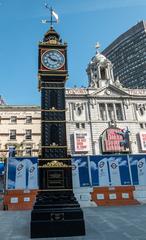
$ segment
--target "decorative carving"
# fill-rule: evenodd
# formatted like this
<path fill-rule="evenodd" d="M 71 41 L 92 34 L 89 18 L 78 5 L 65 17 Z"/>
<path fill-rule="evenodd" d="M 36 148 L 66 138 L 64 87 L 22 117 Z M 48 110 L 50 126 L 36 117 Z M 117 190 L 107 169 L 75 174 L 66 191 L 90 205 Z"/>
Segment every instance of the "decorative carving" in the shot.
<path fill-rule="evenodd" d="M 56 108 L 54 107 L 51 108 L 52 111 L 56 111 Z"/>
<path fill-rule="evenodd" d="M 108 89 L 106 89 L 105 93 L 108 95 L 112 94 L 110 93 L 112 92 Z"/>
<path fill-rule="evenodd" d="M 118 75 L 114 83 L 114 84 L 116 87 L 123 88 L 123 87 L 120 81 Z"/>
<path fill-rule="evenodd" d="M 145 114 L 145 110 L 146 110 L 145 104 L 136 104 L 136 109 L 141 117 L 142 116 Z"/>
<path fill-rule="evenodd" d="M 54 160 L 55 161 L 47 162 L 49 163 L 42 165 L 44 166 L 40 166 L 40 167 L 45 168 L 61 168 L 70 167 L 68 165 L 62 162 Z"/>

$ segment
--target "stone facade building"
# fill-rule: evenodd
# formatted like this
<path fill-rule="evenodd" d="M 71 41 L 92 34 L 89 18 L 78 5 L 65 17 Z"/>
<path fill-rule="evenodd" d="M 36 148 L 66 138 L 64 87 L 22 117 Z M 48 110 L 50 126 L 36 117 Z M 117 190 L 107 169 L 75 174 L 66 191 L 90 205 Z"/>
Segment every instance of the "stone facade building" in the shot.
<path fill-rule="evenodd" d="M 97 46 L 97 50 L 96 54 L 89 63 L 87 69 L 87 73 L 89 82 L 87 88 L 70 88 L 66 89 L 66 119 L 67 135 L 68 151 L 73 155 L 86 155 L 103 154 L 103 149 L 101 146 L 101 137 L 106 129 L 128 129 L 130 145 L 129 152 L 133 153 L 146 152 L 146 89 L 128 89 L 122 87 L 118 79 L 114 79 L 113 72 L 113 66 L 108 59 L 98 52 L 98 43 Z M 39 154 L 40 138 L 41 114 L 39 106 L 10 106 L 5 104 L 0 106 L 0 158 L 7 154 L 7 151 L 10 146 L 15 146 L 19 155 L 30 155 L 34 156 Z"/>
<path fill-rule="evenodd" d="M 18 106 L 6 105 L 4 104 L 0 106 L 0 157 L 7 156 L 7 152 L 10 146 L 15 146 L 17 150 L 17 152 L 20 156 L 23 155 L 34 155 L 32 156 L 38 155 L 38 151 L 40 142 L 40 107 L 36 106 Z"/>
<path fill-rule="evenodd" d="M 114 79 L 113 72 L 113 67 L 110 61 L 106 57 L 100 54 L 97 49 L 96 55 L 93 57 L 88 65 L 87 70 L 89 84 L 87 88 L 77 89 L 67 89 L 66 92 L 67 116 L 67 129 L 68 143 L 72 154 L 78 154 L 76 153 L 85 154 L 102 154 L 102 151 L 100 142 L 100 138 L 102 134 L 107 128 L 112 127 L 116 127 L 122 129 L 126 129 L 128 126 L 129 132 L 130 148 L 130 152 L 135 153 L 141 152 L 146 150 L 142 149 L 140 142 L 140 132 L 146 133 L 146 89 L 131 89 L 123 88 L 120 83 L 118 79 Z M 75 151 L 75 132 L 86 133 L 88 134 L 89 144 L 88 151 L 79 152 Z M 98 49 L 98 43 L 97 46 Z"/>

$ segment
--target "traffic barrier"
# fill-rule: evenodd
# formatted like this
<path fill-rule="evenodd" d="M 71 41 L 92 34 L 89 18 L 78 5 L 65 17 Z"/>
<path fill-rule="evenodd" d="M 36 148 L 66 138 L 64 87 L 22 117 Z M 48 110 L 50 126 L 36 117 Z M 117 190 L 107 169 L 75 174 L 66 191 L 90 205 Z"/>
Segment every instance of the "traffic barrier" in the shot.
<path fill-rule="evenodd" d="M 141 204 L 145 204 L 146 202 L 146 186 L 142 185 L 144 186 L 135 186 L 134 197 L 134 198 L 140 202 Z"/>
<path fill-rule="evenodd" d="M 37 191 L 39 190 L 9 190 L 7 191 L 6 191 L 4 196 L 4 200 L 3 205 L 4 203 L 4 209 L 7 210 L 31 210 L 33 207 L 36 197 Z"/>
<path fill-rule="evenodd" d="M 141 204 L 135 198 L 134 200 L 133 192 L 135 189 L 135 187 L 133 186 L 118 186 L 113 187 L 95 187 L 93 188 L 93 192 L 91 192 L 91 200 L 95 202 L 97 206 L 115 206 L 126 205 L 130 205 Z"/>
<path fill-rule="evenodd" d="M 90 192 L 91 192 L 93 188 L 89 187 L 80 188 L 82 187 L 78 188 L 75 188 L 74 191 L 75 196 L 81 207 L 94 207 L 97 205 L 92 201 L 91 200 L 91 196 Z"/>

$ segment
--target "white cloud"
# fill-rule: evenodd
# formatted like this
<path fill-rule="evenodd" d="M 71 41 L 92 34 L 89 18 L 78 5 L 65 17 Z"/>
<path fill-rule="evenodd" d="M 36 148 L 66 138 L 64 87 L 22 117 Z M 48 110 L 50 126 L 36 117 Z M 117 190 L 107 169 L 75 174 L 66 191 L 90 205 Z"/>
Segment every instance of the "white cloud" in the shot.
<path fill-rule="evenodd" d="M 79 167 L 85 167 L 87 164 L 87 162 L 81 162 L 79 165 Z"/>
<path fill-rule="evenodd" d="M 96 163 L 92 161 L 91 160 L 90 165 L 92 170 L 97 170 L 98 169 Z"/>
<path fill-rule="evenodd" d="M 81 158 L 75 159 L 77 158 L 73 158 L 73 162 L 79 165 L 81 163 L 82 159 Z"/>
<path fill-rule="evenodd" d="M 127 166 L 127 161 L 126 160 L 122 160 L 119 162 L 119 166 Z"/>
<path fill-rule="evenodd" d="M 134 160 L 132 159 L 130 159 L 130 165 L 132 166 L 133 165 L 137 165 L 137 160 L 132 161 Z"/>

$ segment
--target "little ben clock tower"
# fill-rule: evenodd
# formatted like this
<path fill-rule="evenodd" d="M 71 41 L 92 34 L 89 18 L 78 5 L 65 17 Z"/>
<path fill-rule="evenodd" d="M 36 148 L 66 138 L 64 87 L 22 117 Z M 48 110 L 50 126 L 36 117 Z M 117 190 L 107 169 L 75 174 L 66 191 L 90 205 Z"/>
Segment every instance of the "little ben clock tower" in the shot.
<path fill-rule="evenodd" d="M 67 62 L 67 44 L 62 42 L 59 35 L 51 25 L 49 30 L 45 35 L 43 41 L 39 43 L 39 68 L 38 72 L 39 76 L 39 89 L 41 93 L 41 154 L 39 158 L 38 168 L 39 174 L 39 192 L 36 199 L 36 202 L 32 211 L 31 218 L 31 238 L 73 236 L 84 235 L 85 231 L 83 213 L 73 193 L 72 184 L 72 177 L 71 158 L 67 153 L 66 129 L 65 106 L 65 83 L 68 77 Z"/>
<path fill-rule="evenodd" d="M 72 189 L 71 162 L 71 159 L 67 155 L 66 129 L 65 110 L 65 83 L 68 75 L 67 66 L 67 44 L 62 44 L 58 34 L 55 30 L 51 27 L 49 31 L 45 34 L 44 41 L 39 44 L 39 86 L 41 93 L 41 157 L 39 160 L 39 179 L 40 189 L 61 189 L 67 190 Z"/>

